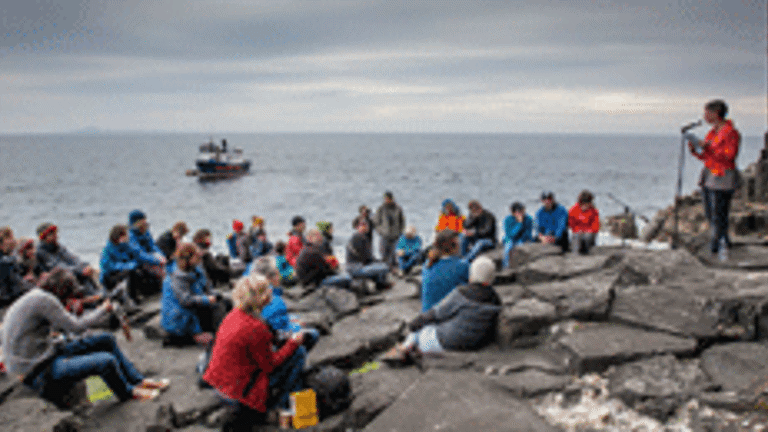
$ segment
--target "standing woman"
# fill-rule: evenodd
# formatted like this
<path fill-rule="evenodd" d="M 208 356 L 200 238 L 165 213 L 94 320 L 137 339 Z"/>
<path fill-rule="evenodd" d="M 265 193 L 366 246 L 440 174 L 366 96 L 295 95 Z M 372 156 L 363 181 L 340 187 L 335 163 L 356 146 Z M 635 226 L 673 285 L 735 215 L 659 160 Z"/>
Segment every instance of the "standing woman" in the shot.
<path fill-rule="evenodd" d="M 703 161 L 705 166 L 702 172 L 700 180 L 706 216 L 712 229 L 713 235 L 710 247 L 713 254 L 718 254 L 721 260 L 727 260 L 727 249 L 731 246 L 728 234 L 728 221 L 731 199 L 739 181 L 735 161 L 738 154 L 741 138 L 739 133 L 734 127 L 732 121 L 724 119 L 728 112 L 728 108 L 725 102 L 721 100 L 714 100 L 707 103 L 704 108 L 704 120 L 713 126 L 701 143 L 690 135 L 686 136 L 691 154 Z"/>

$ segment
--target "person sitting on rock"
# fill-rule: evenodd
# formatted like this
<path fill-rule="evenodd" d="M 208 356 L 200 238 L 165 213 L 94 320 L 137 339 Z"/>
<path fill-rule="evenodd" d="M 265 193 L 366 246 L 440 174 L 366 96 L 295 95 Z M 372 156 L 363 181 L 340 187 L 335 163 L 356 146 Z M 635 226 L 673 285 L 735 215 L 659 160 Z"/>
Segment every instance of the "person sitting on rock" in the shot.
<path fill-rule="evenodd" d="M 308 231 L 307 236 L 307 245 L 303 248 L 296 261 L 295 269 L 296 275 L 300 283 L 305 287 L 312 288 L 323 285 L 333 285 L 348 288 L 351 282 L 351 277 L 346 274 L 338 274 L 329 263 L 327 257 L 321 250 L 323 241 L 323 237 L 319 230 L 313 228 Z"/>
<path fill-rule="evenodd" d="M 285 256 L 286 243 L 282 241 L 277 241 L 275 244 L 275 264 L 281 276 L 281 285 L 287 287 L 294 286 L 297 282 L 297 281 L 294 269 L 288 262 Z"/>
<path fill-rule="evenodd" d="M 453 290 L 458 285 L 467 283 L 469 275 L 469 262 L 458 257 L 459 247 L 458 233 L 448 228 L 439 232 L 436 237 L 433 248 L 429 251 L 428 259 L 422 270 L 422 284 L 421 291 L 422 311 L 426 311 L 439 302 Z"/>
<path fill-rule="evenodd" d="M 44 272 L 42 265 L 37 261 L 36 250 L 34 239 L 30 238 L 21 238 L 18 242 L 18 246 L 16 250 L 16 254 L 19 264 L 19 270 L 22 278 L 28 281 L 34 285 L 37 285 L 40 278 Z"/>
<path fill-rule="evenodd" d="M 346 246 L 346 269 L 350 276 L 354 278 L 368 279 L 373 280 L 376 284 L 376 290 L 384 289 L 388 287 L 387 278 L 389 271 L 388 263 L 378 262 L 373 258 L 372 245 L 368 239 L 367 234 L 370 229 L 366 221 L 361 219 L 358 223 L 357 231 L 350 239 Z"/>
<path fill-rule="evenodd" d="M 295 216 L 292 220 L 292 228 L 289 233 L 289 239 L 286 246 L 285 255 L 289 264 L 295 268 L 297 266 L 296 261 L 305 244 L 304 231 L 306 228 L 306 223 L 303 217 L 299 216 Z"/>
<path fill-rule="evenodd" d="M 546 191 L 541 194 L 542 207 L 537 211 L 535 219 L 535 235 L 536 240 L 542 243 L 556 245 L 561 247 L 563 253 L 567 252 L 569 248 L 568 231 L 567 227 L 568 221 L 568 211 L 561 205 L 557 203 L 553 192 Z"/>
<path fill-rule="evenodd" d="M 282 297 L 283 291 L 281 284 L 281 276 L 272 257 L 262 257 L 255 261 L 250 274 L 262 275 L 269 281 L 272 292 L 272 300 L 262 311 L 262 316 L 271 329 L 277 333 L 277 339 L 284 340 L 305 329 L 306 335 L 303 344 L 308 351 L 318 342 L 320 334 L 319 331 L 313 328 L 306 328 L 297 320 L 295 316 L 289 315 L 287 309 L 285 302 Z"/>
<path fill-rule="evenodd" d="M 184 243 L 178 247 L 175 257 L 175 266 L 172 266 L 172 272 L 164 279 L 162 291 L 161 310 L 161 325 L 168 335 L 163 344 L 170 345 L 184 345 L 195 343 L 202 345 L 208 345 L 212 340 L 219 323 L 226 312 L 220 298 L 213 292 L 202 268 L 198 267 L 202 261 L 202 253 L 194 244 Z"/>
<path fill-rule="evenodd" d="M 171 229 L 163 233 L 158 239 L 156 243 L 158 247 L 162 252 L 166 260 L 171 260 L 176 250 L 176 248 L 183 238 L 189 231 L 187 224 L 182 221 L 177 221 L 171 228 Z"/>
<path fill-rule="evenodd" d="M 55 267 L 61 267 L 69 271 L 75 275 L 81 288 L 82 293 L 87 296 L 101 296 L 105 295 L 103 287 L 97 282 L 95 270 L 88 264 L 82 261 L 65 247 L 58 242 L 58 231 L 57 226 L 51 223 L 43 223 L 37 227 L 36 231 L 39 237 L 39 244 L 36 251 L 36 258 L 43 271 L 50 271 Z"/>
<path fill-rule="evenodd" d="M 259 274 L 240 278 L 232 293 L 234 307 L 224 319 L 214 343 L 208 367 L 202 379 L 214 388 L 230 411 L 221 430 L 250 431 L 253 425 L 266 423 L 268 410 L 288 408 L 289 394 L 303 388 L 302 373 L 307 351 L 301 346 L 305 337 L 305 332 L 294 333 L 278 350 L 274 344 L 274 335 L 262 316 L 262 310 L 273 300 L 268 280 Z"/>
<path fill-rule="evenodd" d="M 16 299 L 26 292 L 33 288 L 33 277 L 28 275 L 22 275 L 19 261 L 17 256 L 13 253 L 16 246 L 16 241 L 12 228 L 5 226 L 0 229 L 0 304 L 4 305 L 9 303 Z"/>
<path fill-rule="evenodd" d="M 201 250 L 202 256 L 202 266 L 208 279 L 213 285 L 228 284 L 232 276 L 232 271 L 229 266 L 228 261 L 226 256 L 215 257 L 210 250 L 212 233 L 207 229 L 200 229 L 194 234 L 192 239 L 195 245 Z"/>
<path fill-rule="evenodd" d="M 464 224 L 464 235 L 461 241 L 461 252 L 465 260 L 471 262 L 481 253 L 495 247 L 497 243 L 496 228 L 496 220 L 495 215 L 482 207 L 478 201 L 473 200 L 468 203 L 469 213 L 469 217 Z"/>
<path fill-rule="evenodd" d="M 411 225 L 406 228 L 405 233 L 401 236 L 396 245 L 396 254 L 400 271 L 401 271 L 402 275 L 407 275 L 415 265 L 421 264 L 424 258 L 424 254 L 422 250 L 422 241 L 421 237 L 417 235 L 417 230 L 415 226 Z"/>
<path fill-rule="evenodd" d="M 461 213 L 459 208 L 453 200 L 449 199 L 445 199 L 441 205 L 441 213 L 439 217 L 438 222 L 435 228 L 436 233 L 447 229 L 452 230 L 459 234 L 463 233 L 465 217 Z"/>
<path fill-rule="evenodd" d="M 157 291 L 157 274 L 149 271 L 148 266 L 156 265 L 157 261 L 149 254 L 142 253 L 129 243 L 128 227 L 124 225 L 116 225 L 111 228 L 108 241 L 101 254 L 100 263 L 100 282 L 112 295 L 120 282 L 127 281 L 127 292 L 133 302 L 138 302 L 141 296 L 151 294 Z"/>
<path fill-rule="evenodd" d="M 575 246 L 575 250 L 580 254 L 588 254 L 591 248 L 595 245 L 597 234 L 600 228 L 599 212 L 594 206 L 593 202 L 594 196 L 589 190 L 584 190 L 579 194 L 577 202 L 569 211 L 568 215 L 569 225 L 572 235 L 572 241 Z"/>
<path fill-rule="evenodd" d="M 252 261 L 250 254 L 250 238 L 248 234 L 244 229 L 244 225 L 241 221 L 236 219 L 232 223 L 233 232 L 227 236 L 226 241 L 231 259 L 235 260 L 240 260 L 241 262 L 246 264 Z"/>
<path fill-rule="evenodd" d="M 149 229 L 149 223 L 144 213 L 139 210 L 134 210 L 129 215 L 129 241 L 132 247 L 137 250 L 143 255 L 143 266 L 147 272 L 153 276 L 153 283 L 146 286 L 150 291 L 148 292 L 152 294 L 160 291 L 163 279 L 165 275 L 165 267 L 167 261 L 162 251 L 155 243 L 152 235 Z"/>
<path fill-rule="evenodd" d="M 458 287 L 438 303 L 416 317 L 409 325 L 410 332 L 403 343 L 396 346 L 381 358 L 382 360 L 399 362 L 406 360 L 409 354 L 439 353 L 445 350 L 475 350 L 490 341 L 495 333 L 496 320 L 501 309 L 501 300 L 491 284 L 495 276 L 496 267 L 491 259 L 483 256 L 476 259 L 470 266 L 469 284 Z"/>
<path fill-rule="evenodd" d="M 333 246 L 332 247 L 333 238 L 333 234 L 334 230 L 333 223 L 328 221 L 318 221 L 316 224 L 317 229 L 320 231 L 323 236 L 323 243 L 321 249 L 325 255 L 334 255 Z"/>
<path fill-rule="evenodd" d="M 503 261 L 503 268 L 509 268 L 510 262 L 510 256 L 514 248 L 519 245 L 524 243 L 533 241 L 533 219 L 525 211 L 525 206 L 518 201 L 511 204 L 510 208 L 511 214 L 507 216 L 504 221 L 504 225 L 505 235 L 503 240 L 504 244 Z"/>
<path fill-rule="evenodd" d="M 36 391 L 40 396 L 53 402 L 63 408 L 71 408 L 63 398 L 78 382 L 92 375 L 100 376 L 120 401 L 135 399 L 144 400 L 155 399 L 161 390 L 169 387 L 170 381 L 146 379 L 119 349 L 114 336 L 110 333 L 99 333 L 68 339 L 60 335 L 79 334 L 91 327 L 107 320 L 113 307 L 109 300 L 104 301 L 99 307 L 79 317 L 67 312 L 62 304 L 62 300 L 68 297 L 76 283 L 75 277 L 64 268 L 57 268 L 46 275 L 39 288 L 33 288 L 13 303 L 5 315 L 2 330 L 2 342 L 6 367 L 11 375 L 20 377 L 25 385 Z M 60 337 L 51 337 L 57 333 Z"/>

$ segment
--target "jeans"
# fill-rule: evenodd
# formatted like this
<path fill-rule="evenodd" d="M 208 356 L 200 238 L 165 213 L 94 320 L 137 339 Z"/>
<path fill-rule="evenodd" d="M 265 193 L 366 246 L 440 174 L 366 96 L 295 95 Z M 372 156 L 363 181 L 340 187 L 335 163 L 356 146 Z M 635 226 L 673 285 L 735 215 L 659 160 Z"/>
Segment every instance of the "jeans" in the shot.
<path fill-rule="evenodd" d="M 396 245 L 399 239 L 399 235 L 398 237 L 389 238 L 385 237 L 380 237 L 379 242 L 381 257 L 382 261 L 388 265 L 394 264 L 394 256 Z"/>
<path fill-rule="evenodd" d="M 463 258 L 469 262 L 472 262 L 480 253 L 493 248 L 496 244 L 490 239 L 485 238 L 475 239 L 464 236 L 461 241 L 461 250 Z"/>
<path fill-rule="evenodd" d="M 122 353 L 116 343 L 114 336 L 108 332 L 89 336 L 70 342 L 59 348 L 49 367 L 31 379 L 30 386 L 41 394 L 54 386 L 60 389 L 70 388 L 77 382 L 92 375 L 99 375 L 120 400 L 127 400 L 131 398 L 134 386 L 142 382 L 144 378 L 127 358 Z"/>
<path fill-rule="evenodd" d="M 705 215 L 712 228 L 712 238 L 710 248 L 713 253 L 717 253 L 719 250 L 720 239 L 724 239 L 727 247 L 731 246 L 730 239 L 728 233 L 730 204 L 733 192 L 729 190 L 718 190 L 706 188 L 702 188 L 702 194 L 704 202 Z"/>
<path fill-rule="evenodd" d="M 269 375 L 269 386 L 272 397 L 267 401 L 267 408 L 283 408 L 287 409 L 289 406 L 289 397 L 291 392 L 302 390 L 303 385 L 302 374 L 307 354 L 307 348 L 300 346 L 296 350 L 287 360 L 272 371 Z"/>
<path fill-rule="evenodd" d="M 581 254 L 588 254 L 590 249 L 596 244 L 596 239 L 597 233 L 581 232 L 572 232 L 572 238 L 574 245 L 575 251 Z"/>
<path fill-rule="evenodd" d="M 343 273 L 337 275 L 329 276 L 321 281 L 320 286 L 326 285 L 339 286 L 337 287 L 348 288 L 350 286 L 352 279 L 348 274 Z"/>
<path fill-rule="evenodd" d="M 525 243 L 524 241 L 507 240 L 504 245 L 503 259 L 502 268 L 509 268 L 510 262 L 510 256 L 514 248 L 519 245 Z"/>
<path fill-rule="evenodd" d="M 378 285 L 382 285 L 386 283 L 386 278 L 389 271 L 389 267 L 386 263 L 380 262 L 376 262 L 367 265 L 355 264 L 347 264 L 347 270 L 352 278 L 365 278 L 374 280 Z"/>
<path fill-rule="evenodd" d="M 398 264 L 403 273 L 408 273 L 415 265 L 420 264 L 423 260 L 423 253 L 420 251 L 416 251 L 412 252 L 407 252 L 402 255 L 398 257 Z"/>

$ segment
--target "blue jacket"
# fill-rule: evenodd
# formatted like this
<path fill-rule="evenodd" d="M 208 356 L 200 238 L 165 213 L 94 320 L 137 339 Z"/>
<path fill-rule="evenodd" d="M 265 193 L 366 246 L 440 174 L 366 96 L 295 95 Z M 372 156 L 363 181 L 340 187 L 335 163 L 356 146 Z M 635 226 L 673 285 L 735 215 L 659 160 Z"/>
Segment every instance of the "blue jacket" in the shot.
<path fill-rule="evenodd" d="M 163 282 L 161 304 L 161 325 L 166 332 L 176 336 L 191 336 L 202 332 L 199 319 L 193 310 L 195 305 L 209 305 L 208 293 L 208 283 L 204 271 L 199 267 L 187 272 L 174 267 L 174 271 L 166 276 Z"/>
<path fill-rule="evenodd" d="M 566 232 L 568 219 L 568 212 L 561 204 L 555 204 L 554 208 L 550 211 L 546 211 L 543 206 L 536 212 L 536 232 L 545 235 L 551 235 L 556 238 L 560 238 Z"/>
<path fill-rule="evenodd" d="M 158 265 L 161 263 L 154 254 L 157 253 L 163 256 L 165 256 L 163 252 L 155 243 L 149 231 L 142 234 L 136 229 L 131 229 L 129 236 L 129 243 L 143 255 L 143 261 L 151 264 Z"/>
<path fill-rule="evenodd" d="M 226 243 L 228 247 L 229 253 L 231 258 L 238 258 L 239 256 L 238 250 L 237 247 L 237 237 L 235 233 L 234 232 L 229 234 L 226 238 Z"/>
<path fill-rule="evenodd" d="M 453 290 L 456 286 L 468 283 L 469 275 L 469 263 L 465 260 L 455 257 L 446 257 L 442 258 L 430 267 L 424 266 L 422 272 L 422 288 L 421 293 L 422 307 L 422 311 L 426 311 L 439 302 Z"/>
<path fill-rule="evenodd" d="M 284 255 L 276 255 L 275 260 L 276 266 L 281 275 L 282 281 L 291 280 L 295 278 L 294 271 L 293 267 L 288 262 Z"/>
<path fill-rule="evenodd" d="M 409 238 L 405 235 L 401 235 L 396 245 L 396 250 L 400 250 L 404 251 L 406 255 L 420 252 L 422 247 L 422 240 L 420 236 L 414 236 L 413 238 Z"/>
<path fill-rule="evenodd" d="M 262 318 L 266 321 L 273 330 L 296 333 L 302 328 L 297 323 L 291 322 L 288 314 L 286 305 L 282 297 L 283 292 L 281 288 L 272 286 L 272 300 L 268 305 L 264 307 L 261 313 Z"/>
<path fill-rule="evenodd" d="M 100 260 L 100 281 L 103 285 L 106 276 L 116 272 L 136 269 L 142 263 L 154 264 L 155 262 L 146 260 L 147 255 L 141 253 L 129 243 L 125 243 L 115 244 L 108 241 L 102 252 Z"/>
<path fill-rule="evenodd" d="M 257 239 L 252 242 L 250 246 L 250 254 L 253 260 L 254 260 L 260 257 L 268 254 L 273 249 L 273 245 L 268 241 L 261 241 Z"/>
<path fill-rule="evenodd" d="M 504 228 L 505 232 L 504 243 L 512 242 L 515 244 L 526 242 L 531 242 L 533 239 L 533 220 L 529 215 L 525 214 L 522 223 L 518 222 L 516 218 L 512 215 L 507 216 L 504 221 Z"/>

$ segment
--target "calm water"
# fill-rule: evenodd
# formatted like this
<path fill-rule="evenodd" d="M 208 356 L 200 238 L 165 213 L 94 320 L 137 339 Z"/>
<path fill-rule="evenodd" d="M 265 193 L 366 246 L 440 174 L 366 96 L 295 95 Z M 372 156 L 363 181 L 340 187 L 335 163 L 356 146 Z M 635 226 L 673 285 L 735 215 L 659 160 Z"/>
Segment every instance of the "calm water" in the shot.
<path fill-rule="evenodd" d="M 193 167 L 198 145 L 209 138 L 195 134 L 125 134 L 117 135 L 64 135 L 0 136 L 0 225 L 9 224 L 18 236 L 31 236 L 39 223 L 50 220 L 59 225 L 61 242 L 95 264 L 112 225 L 127 222 L 127 214 L 136 207 L 146 211 L 156 237 L 177 220 L 185 220 L 193 231 L 204 227 L 213 230 L 215 248 L 221 251 L 233 217 L 248 222 L 254 213 L 264 216 L 271 239 L 285 238 L 291 216 L 301 214 L 312 224 L 319 220 L 331 220 L 336 227 L 336 246 L 340 248 L 352 233 L 350 223 L 361 203 L 376 209 L 385 190 L 390 189 L 405 211 L 407 221 L 429 237 L 443 198 L 453 198 L 466 211 L 467 200 L 478 199 L 502 221 L 512 200 L 522 200 L 532 213 L 538 206 L 538 197 L 543 189 L 552 189 L 560 201 L 569 208 L 579 191 L 589 187 L 596 195 L 596 203 L 603 216 L 620 212 L 622 207 L 607 196 L 609 192 L 649 217 L 672 201 L 676 185 L 679 138 L 671 137 L 554 135 L 290 134 L 244 134 L 224 136 L 231 147 L 241 147 L 254 162 L 251 175 L 233 180 L 202 184 L 184 172 Z M 741 168 L 754 161 L 763 145 L 760 137 L 744 137 L 739 163 Z M 693 191 L 701 163 L 689 157 L 686 162 L 684 191 Z"/>

